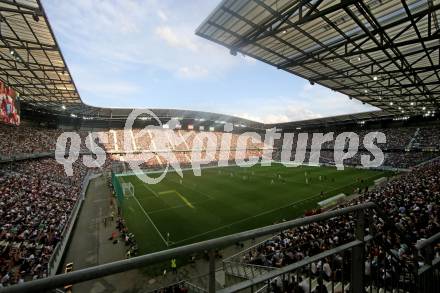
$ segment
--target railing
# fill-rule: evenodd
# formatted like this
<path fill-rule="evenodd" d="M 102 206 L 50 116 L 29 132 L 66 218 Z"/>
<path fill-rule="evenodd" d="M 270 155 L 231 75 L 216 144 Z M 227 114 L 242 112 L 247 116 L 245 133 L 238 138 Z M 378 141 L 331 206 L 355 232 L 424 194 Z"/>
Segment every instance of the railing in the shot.
<path fill-rule="evenodd" d="M 369 245 L 376 240 L 372 235 L 366 235 L 363 241 L 357 239 L 345 244 L 299 261 L 281 268 L 275 268 L 269 272 L 238 283 L 219 291 L 220 293 L 233 292 L 270 292 L 285 291 L 287 286 L 292 286 L 292 284 L 297 284 L 301 285 L 305 293 L 316 292 L 321 292 L 317 288 L 319 284 L 327 290 L 322 292 L 366 292 L 374 293 L 385 292 L 438 292 L 438 282 L 438 274 L 436 279 L 421 279 L 419 283 L 424 285 L 425 287 L 415 287 L 416 281 L 413 275 L 406 275 L 404 270 L 401 270 L 398 266 L 393 269 L 385 266 L 380 268 L 381 270 L 373 274 L 364 275 L 364 263 L 365 259 L 358 259 L 365 247 L 365 245 Z M 321 271 L 315 271 L 311 268 L 317 263 L 326 261 L 337 255 L 340 259 L 340 266 L 334 267 L 331 274 L 327 275 Z M 427 289 L 426 284 L 429 282 L 434 289 Z M 275 291 L 275 287 L 282 288 Z"/>
<path fill-rule="evenodd" d="M 285 230 L 347 214 L 377 207 L 373 202 L 345 208 L 313 216 L 298 219 L 265 227 L 243 232 L 180 247 L 166 250 L 128 259 L 75 271 L 67 274 L 62 274 L 53 276 L 43 279 L 36 280 L 4 288 L 0 292 L 28 292 L 49 290 L 62 287 L 69 284 L 73 284 L 139 268 L 169 260 L 175 257 L 183 256 L 205 251 L 209 251 L 209 292 L 215 292 L 215 250 L 238 242 L 256 238 L 261 236 L 270 235 Z"/>
<path fill-rule="evenodd" d="M 420 292 L 440 292 L 440 250 L 438 247 L 440 240 L 440 232 L 431 237 L 417 244 L 416 243 L 416 248 L 419 252 L 419 254 L 423 259 L 423 263 L 420 267 L 417 272 L 417 290 Z M 437 253 L 435 250 L 434 246 L 437 246 Z"/>
<path fill-rule="evenodd" d="M 8 287 L 0 290 L 5 293 L 44 291 L 99 278 L 139 268 L 169 260 L 175 257 L 179 257 L 201 252 L 208 251 L 209 256 L 208 285 L 207 291 L 211 293 L 216 292 L 215 267 L 215 250 L 243 241 L 280 232 L 289 229 L 302 226 L 340 216 L 351 214 L 355 214 L 356 218 L 355 237 L 352 241 L 281 268 L 276 268 L 260 274 L 249 275 L 250 279 L 241 281 L 218 291 L 221 292 L 234 292 L 243 290 L 258 291 L 271 289 L 273 280 L 286 280 L 294 276 L 303 278 L 309 285 L 309 289 L 316 284 L 322 283 L 333 292 L 346 289 L 352 292 L 379 292 L 380 281 L 370 280 L 364 277 L 365 247 L 374 240 L 374 235 L 364 235 L 365 227 L 365 212 L 369 210 L 378 209 L 374 203 L 366 203 L 360 205 L 348 207 L 316 215 L 222 237 L 141 256 L 88 268 L 64 274 L 54 276 Z M 342 266 L 334 268 L 335 276 L 324 282 L 320 276 L 313 275 L 312 264 L 318 261 L 339 254 L 342 258 Z M 402 292 L 412 292 L 405 286 L 405 282 L 398 281 L 393 286 Z M 420 282 L 432 279 L 431 274 L 421 272 Z M 438 237 L 425 242 L 421 246 L 426 247 L 437 241 Z M 438 262 L 433 262 L 426 271 L 431 271 L 432 266 L 437 266 Z M 382 288 L 389 289 L 390 283 Z M 425 290 L 420 292 L 434 292 Z M 438 277 L 438 273 L 434 277 Z"/>
<path fill-rule="evenodd" d="M 312 292 L 320 282 L 328 292 L 368 292 L 372 293 L 393 292 L 440 292 L 440 250 L 438 246 L 440 239 L 440 232 L 415 246 L 415 254 L 423 257 L 424 263 L 419 267 L 417 263 L 400 260 L 381 239 L 382 234 L 364 236 L 364 243 L 359 242 L 363 225 L 362 215 L 358 215 L 356 233 L 356 240 L 333 249 L 318 254 L 282 268 L 256 266 L 226 260 L 223 265 L 226 274 L 240 277 L 246 280 L 225 288 L 219 292 L 269 292 L 286 291 L 286 288 L 273 288 L 295 280 L 298 284 L 300 279 L 307 289 L 302 289 L 307 293 Z M 374 272 L 370 265 L 369 274 L 364 273 L 366 259 L 362 256 L 359 260 L 360 252 L 356 249 L 365 249 L 370 243 L 380 245 L 384 251 L 388 251 L 386 255 L 386 263 L 378 266 Z M 312 272 L 312 265 L 319 261 L 336 255 L 342 258 L 342 267 L 338 268 L 325 278 L 323 272 L 317 274 Z M 343 259 L 349 259 L 348 265 Z M 437 251 L 433 248 L 437 246 Z M 357 263 L 359 267 L 355 269 Z"/>
<path fill-rule="evenodd" d="M 42 158 L 49 157 L 53 157 L 54 155 L 54 151 L 49 151 L 51 152 L 34 153 L 30 154 L 16 154 L 9 156 L 0 156 L 0 163 L 12 162 L 25 160 L 32 159 Z"/>
<path fill-rule="evenodd" d="M 296 276 L 295 281 L 300 279 L 301 275 L 305 279 L 310 292 L 314 284 L 312 264 L 326 258 L 338 254 L 344 255 L 347 251 L 351 252 L 351 259 L 350 278 L 344 277 L 345 268 L 342 264 L 341 273 L 337 284 L 341 283 L 342 289 L 345 289 L 344 282 L 351 284 L 353 292 L 364 292 L 364 266 L 363 268 L 364 261 L 365 243 L 373 239 L 373 235 L 364 236 L 365 226 L 365 209 L 361 209 L 356 211 L 357 218 L 355 230 L 355 240 L 332 249 L 323 252 L 313 256 L 307 257 L 302 260 L 281 268 L 277 268 L 267 273 L 244 281 L 219 291 L 223 293 L 228 292 L 233 292 L 242 291 L 248 289 L 252 292 L 255 290 L 261 291 L 262 288 L 266 288 L 269 293 L 272 286 L 271 282 L 274 280 L 290 281 L 292 275 Z M 330 284 L 326 284 L 326 289 L 330 286 L 332 292 L 334 292 L 335 286 L 334 278 Z M 321 278 L 317 278 L 317 283 L 323 282 Z M 344 259 L 341 263 L 344 264 Z M 328 214 L 333 212 L 328 212 Z"/>
<path fill-rule="evenodd" d="M 153 290 L 147 293 L 158 293 L 167 292 L 167 289 L 172 288 L 186 288 L 187 290 L 187 292 L 194 293 L 207 293 L 207 291 L 199 286 L 190 282 L 191 281 L 180 281 L 176 283 L 163 287 Z M 175 292 L 177 291 L 173 291 L 171 292 Z"/>
<path fill-rule="evenodd" d="M 360 250 L 359 247 L 363 249 L 364 241 L 357 240 L 353 241 L 338 247 L 304 259 L 300 261 L 284 267 L 275 269 L 265 274 L 239 283 L 218 291 L 222 293 L 231 292 L 236 292 L 249 289 L 251 292 L 258 288 L 266 287 L 269 293 L 272 286 L 273 286 L 272 281 L 277 280 L 290 280 L 294 276 L 296 281 L 302 278 L 309 290 L 307 291 L 311 292 L 313 288 L 319 281 L 320 277 L 312 273 L 312 264 L 335 254 L 342 254 L 347 251 Z M 323 282 L 327 288 L 328 291 L 334 292 L 337 290 L 329 290 L 329 288 L 346 288 L 350 282 L 344 274 L 346 270 L 343 266 L 340 271 L 341 275 L 337 282 L 333 280 L 329 282 Z M 362 287 L 363 282 L 361 280 L 363 274 L 354 274 L 351 278 L 352 292 L 363 292 Z M 352 259 L 352 266 L 357 266 L 361 264 Z M 369 241 L 373 238 L 367 238 L 365 242 Z"/>
<path fill-rule="evenodd" d="M 237 277 L 249 279 L 254 278 L 257 276 L 263 275 L 270 271 L 274 270 L 276 268 L 265 266 L 253 265 L 230 261 L 224 261 L 223 264 L 223 269 L 225 273 L 226 274 Z"/>
<path fill-rule="evenodd" d="M 188 292 L 201 293 L 208 293 L 207 289 L 209 280 L 209 274 L 205 274 L 194 276 L 189 277 L 188 279 L 182 280 L 153 290 L 147 291 L 142 292 L 151 293 L 175 292 L 177 292 L 175 288 L 185 288 Z M 216 290 L 221 289 L 221 285 L 217 283 L 216 286 Z M 221 271 L 221 268 L 216 269 L 216 273 Z"/>

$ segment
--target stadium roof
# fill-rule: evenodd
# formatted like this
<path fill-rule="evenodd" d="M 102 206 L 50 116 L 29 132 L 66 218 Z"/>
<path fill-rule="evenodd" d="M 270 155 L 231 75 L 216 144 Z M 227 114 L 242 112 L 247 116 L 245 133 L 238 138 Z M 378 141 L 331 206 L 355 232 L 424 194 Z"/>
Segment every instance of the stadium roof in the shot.
<path fill-rule="evenodd" d="M 189 110 L 173 109 L 150 109 L 164 124 L 173 118 L 180 120 L 195 120 L 188 123 L 205 124 L 208 126 L 214 126 L 226 123 L 226 122 L 234 124 L 236 129 L 239 127 L 243 128 L 264 129 L 266 126 L 262 123 L 234 116 L 216 113 Z M 87 113 L 80 114 L 68 113 L 58 113 L 58 116 L 63 116 L 86 120 L 94 120 L 98 121 L 102 120 L 109 121 L 125 121 L 126 119 L 134 109 L 132 108 L 101 108 L 84 105 L 84 109 L 86 109 Z M 57 114 L 52 111 L 39 108 L 26 107 L 26 110 L 34 111 L 44 114 Z M 155 122 L 147 115 L 139 115 L 137 119 Z"/>
<path fill-rule="evenodd" d="M 275 16 L 280 16 L 300 4 L 298 1 L 242 1 L 223 1 L 210 17 L 198 30 L 198 34 L 213 40 L 226 46 L 234 52 L 239 51 L 274 65 L 282 65 L 280 60 L 305 63 L 301 65 L 287 65 L 283 69 L 345 93 L 350 91 L 350 95 L 385 109 L 394 110 L 386 105 L 389 99 L 384 92 L 381 103 L 371 95 L 361 97 L 354 94 L 356 86 L 344 82 L 350 78 L 340 78 L 336 76 L 344 65 L 355 80 L 368 80 L 368 75 L 361 76 L 357 68 L 371 56 L 388 71 L 395 66 L 379 60 L 380 50 L 367 49 L 363 47 L 372 42 L 368 39 L 364 40 L 361 32 L 353 30 L 349 40 L 357 40 L 360 46 L 354 50 L 351 44 L 346 45 L 351 51 L 348 55 L 356 57 L 357 50 L 362 50 L 362 60 L 356 61 L 350 57 L 350 62 L 345 62 L 345 57 L 339 57 L 326 51 L 331 45 L 340 52 L 340 43 L 331 43 L 327 39 L 325 47 L 312 48 L 313 53 L 302 54 L 298 50 L 295 56 L 287 59 L 278 55 L 287 53 L 293 38 L 298 39 L 298 30 L 293 30 L 292 21 L 299 12 L 294 13 L 283 21 L 275 20 Z M 95 107 L 84 104 L 81 99 L 54 35 L 40 0 L 0 0 L 0 80 L 13 87 L 19 92 L 22 103 L 26 108 L 80 118 L 91 119 L 123 119 L 133 110 Z M 424 85 L 433 91 L 440 87 L 433 82 L 438 80 L 434 67 L 440 69 L 438 54 L 434 49 L 440 47 L 438 41 L 437 19 L 434 12 L 439 6 L 437 2 L 407 1 L 417 25 L 423 23 L 427 15 L 429 24 L 435 22 L 436 30 L 426 32 L 426 27 L 422 31 L 422 36 L 427 35 L 430 40 L 421 45 L 428 46 L 428 53 L 436 66 L 431 66 L 423 48 L 411 54 L 407 54 L 409 58 L 423 58 L 417 63 L 416 76 L 424 79 Z M 214 122 L 227 122 L 262 129 L 264 124 L 233 116 L 196 111 L 165 109 L 154 109 L 155 113 L 165 121 L 172 117 L 201 119 Z M 334 13 L 340 15 L 341 5 L 331 6 L 325 3 L 335 1 L 301 1 L 319 9 L 309 12 L 304 5 L 302 21 L 309 20 L 305 22 L 317 20 L 322 25 L 323 12 L 333 19 Z M 397 96 L 392 100 L 405 108 L 403 100 L 416 101 L 429 109 L 433 109 L 434 105 L 428 104 L 433 93 L 429 95 Z M 377 73 L 378 81 L 358 82 L 358 86 L 369 85 L 372 94 L 375 90 L 373 84 L 383 83 L 387 74 Z M 401 74 L 402 83 L 409 84 L 402 88 L 407 92 L 416 92 L 421 85 L 411 87 L 411 80 L 406 79 L 407 74 L 403 70 Z M 408 29 L 396 38 L 399 42 L 416 43 L 406 36 L 413 28 Z M 340 70 L 336 72 L 322 65 L 329 62 Z M 332 30 L 332 26 L 327 24 L 325 31 L 320 33 L 327 36 Z M 394 89 L 393 81 L 398 74 L 394 72 L 391 85 L 386 87 L 390 92 Z M 337 116 L 356 120 L 357 114 Z M 338 85 L 343 82 L 348 89 L 338 89 L 332 86 Z M 312 44 L 305 33 L 303 41 L 310 46 Z M 373 117 L 380 117 L 389 113 L 373 114 Z M 274 28 L 267 32 L 269 21 Z M 365 5 L 370 5 L 381 1 L 370 1 Z M 312 75 L 314 71 L 321 72 L 319 76 Z M 339 8 L 332 14 L 329 10 Z M 316 49 L 323 52 L 315 55 Z M 397 5 L 397 1 L 393 1 L 393 7 Z M 422 65 L 426 67 L 424 71 L 420 69 Z M 257 37 L 251 40 L 251 34 Z M 264 32 L 262 23 L 266 24 Z M 353 9 L 354 3 L 348 9 Z M 289 54 L 293 56 L 294 49 Z M 336 117 L 329 117 L 330 121 Z M 279 15 L 273 12 L 279 11 Z M 326 40 L 320 36 L 320 40 Z M 324 123 L 324 119 L 318 119 Z"/>
<path fill-rule="evenodd" d="M 385 111 L 380 110 L 378 111 L 371 111 L 351 114 L 347 114 L 335 116 L 319 118 L 310 119 L 306 120 L 289 122 L 281 123 L 266 125 L 266 127 L 275 127 L 283 129 L 301 128 L 305 127 L 310 128 L 319 128 L 324 126 L 333 127 L 350 123 L 357 123 L 361 124 L 369 121 L 392 120 L 396 116 Z"/>
<path fill-rule="evenodd" d="M 0 0 L 0 79 L 20 93 L 20 101 L 42 108 L 58 110 L 64 105 L 72 111 L 79 109 L 82 105 L 79 95 L 52 31 L 40 2 L 36 0 Z"/>
<path fill-rule="evenodd" d="M 440 33 L 438 12 L 440 0 L 346 0 L 342 1 L 322 0 L 223 0 L 196 31 L 198 35 L 229 48 L 233 56 L 239 52 L 309 80 L 311 84 L 317 83 L 394 114 L 421 114 L 438 110 L 440 89 Z"/>

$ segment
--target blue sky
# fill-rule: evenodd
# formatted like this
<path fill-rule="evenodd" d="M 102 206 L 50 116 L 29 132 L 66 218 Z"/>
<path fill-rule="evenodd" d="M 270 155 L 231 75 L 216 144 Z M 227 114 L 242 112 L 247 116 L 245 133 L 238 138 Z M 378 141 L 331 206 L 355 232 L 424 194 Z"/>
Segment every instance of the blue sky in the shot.
<path fill-rule="evenodd" d="M 196 28 L 221 0 L 43 0 L 43 4 L 83 102 L 91 105 L 105 107 L 133 107 L 166 108 L 198 110 L 228 114 L 268 123 L 291 121 L 373 110 L 373 108 L 317 85 L 311 86 L 307 81 L 247 57 L 230 55 L 228 50 L 199 37 L 194 34 Z"/>

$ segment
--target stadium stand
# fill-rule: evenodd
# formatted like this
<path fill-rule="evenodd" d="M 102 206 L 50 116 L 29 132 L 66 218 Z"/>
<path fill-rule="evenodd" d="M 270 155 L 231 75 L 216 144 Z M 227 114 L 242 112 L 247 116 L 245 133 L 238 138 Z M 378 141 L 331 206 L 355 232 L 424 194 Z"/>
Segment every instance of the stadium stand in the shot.
<path fill-rule="evenodd" d="M 33 154 L 54 151 L 55 149 L 57 139 L 62 132 L 62 130 L 21 126 L 18 128 L 2 124 L 0 124 L 0 149 L 1 147 L 0 155 L 4 157 L 21 154 Z"/>
<path fill-rule="evenodd" d="M 0 207 L 1 229 L 0 240 L 2 252 L 1 257 L 1 282 L 3 286 L 48 276 L 48 262 L 56 245 L 60 240 L 71 210 L 79 196 L 82 180 L 85 174 L 85 169 L 75 165 L 75 174 L 74 178 L 68 178 L 59 164 L 53 158 L 13 164 L 12 171 L 8 166 L 0 171 Z"/>
<path fill-rule="evenodd" d="M 358 131 L 353 128 L 344 131 L 358 133 L 361 144 L 365 134 L 372 131 L 383 132 L 387 138 L 387 143 L 377 145 L 386 152 L 385 166 L 400 168 L 408 168 L 430 159 L 436 156 L 436 152 L 440 143 L 437 127 L 426 128 L 407 127 L 372 129 Z M 54 152 L 57 139 L 62 131 L 61 129 L 51 129 L 28 127 L 11 128 L 10 126 L 3 125 L 1 145 L 0 156 L 5 158 L 20 155 Z M 154 141 L 158 140 L 157 144 L 166 146 L 171 149 L 180 163 L 188 164 L 191 159 L 188 152 L 193 149 L 196 131 L 174 130 L 174 137 L 182 137 L 181 141 L 171 141 L 170 130 L 155 130 L 153 134 L 147 133 L 147 135 L 139 136 L 140 129 L 133 129 L 133 135 L 128 134 L 130 146 L 136 146 L 133 151 L 139 151 L 152 150 L 157 152 L 164 151 L 157 149 Z M 119 129 L 97 131 L 98 137 L 106 137 L 107 144 L 101 144 L 95 140 L 107 153 L 124 153 L 124 131 Z M 323 143 L 320 163 L 332 163 L 334 141 Z M 248 143 L 245 159 L 255 155 L 261 157 L 261 152 L 266 146 L 261 142 L 256 144 Z M 310 151 L 313 133 L 326 133 L 333 132 L 335 137 L 341 133 L 330 129 L 313 129 L 303 133 L 309 133 L 306 149 Z M 158 153 L 154 158 L 145 164 L 150 167 L 163 165 L 167 160 Z M 234 161 L 237 147 L 238 134 L 233 134 L 229 159 Z M 89 132 L 82 130 L 77 132 L 81 139 L 81 152 L 89 152 L 85 145 L 86 138 Z M 274 148 L 276 152 L 275 159 L 280 159 L 283 138 L 275 141 Z M 351 165 L 359 165 L 362 152 L 358 154 L 345 163 Z M 292 154 L 294 158 L 299 131 L 296 132 L 293 141 Z M 217 138 L 216 149 L 220 149 L 221 132 L 212 132 Z M 216 159 L 219 160 L 219 152 L 216 152 Z"/>
<path fill-rule="evenodd" d="M 419 240 L 428 238 L 440 231 L 440 226 L 437 221 L 440 210 L 437 204 L 440 194 L 439 172 L 440 168 L 440 160 L 435 160 L 413 170 L 409 173 L 390 182 L 376 190 L 365 193 L 346 205 L 372 201 L 379 205 L 382 209 L 396 225 L 398 229 L 407 233 L 406 238 L 412 241 L 409 243 L 401 243 L 407 248 L 413 246 Z M 333 246 L 337 246 L 353 238 L 353 234 L 347 234 L 352 228 L 354 223 L 345 218 L 341 218 L 318 225 L 314 224 L 309 227 L 302 227 L 296 231 L 287 231 L 254 250 L 249 251 L 249 255 L 244 256 L 245 260 L 252 263 L 269 266 L 280 266 L 292 263 L 293 258 L 296 249 L 302 258 L 309 256 Z M 376 216 L 373 225 L 380 229 L 382 225 Z M 405 247 L 395 247 L 396 243 L 391 244 L 398 250 Z M 289 253 L 281 257 L 280 252 Z M 406 252 L 402 250 L 398 253 L 402 255 Z M 334 227 L 342 228 L 335 231 Z M 269 258 L 267 251 L 271 254 Z"/>
<path fill-rule="evenodd" d="M 79 163 L 74 163 L 74 177 L 67 177 L 62 166 L 51 158 L 42 158 L 5 164 L 2 169 L 2 232 L 1 241 L 3 249 L 2 266 L 3 285 L 47 276 L 47 262 L 55 246 L 59 239 L 70 210 L 75 202 L 88 168 Z M 419 233 L 412 236 L 412 243 L 404 243 L 406 248 L 413 246 L 418 239 L 427 238 L 440 230 L 435 220 L 438 215 L 439 188 L 438 184 L 439 162 L 435 161 L 414 170 L 377 191 L 366 193 L 353 203 L 375 201 L 400 225 L 410 224 L 415 226 L 418 219 L 426 218 L 422 223 L 433 223 L 430 227 L 399 227 L 406 231 L 413 231 Z M 353 220 L 346 217 L 331 220 L 323 225 L 314 224 L 295 231 L 286 231 L 244 257 L 245 262 L 256 265 L 281 267 L 352 240 Z M 26 127 L 13 128 L 4 125 L 6 135 L 14 135 L 23 131 L 24 134 L 16 145 L 6 144 L 1 148 L 3 157 L 41 152 L 53 152 L 57 137 L 61 130 Z M 191 162 L 189 155 L 196 132 L 180 130 L 174 132 L 179 136 L 188 138 L 179 144 L 171 144 L 169 137 L 169 130 L 157 130 L 154 134 L 155 139 L 162 139 L 162 144 L 177 146 L 172 149 L 176 159 L 184 166 L 189 166 Z M 387 154 L 385 164 L 394 167 L 407 168 L 433 158 L 435 154 L 428 152 L 393 152 Z M 120 160 L 123 156 L 123 134 L 122 130 L 107 130 L 98 134 L 116 138 L 116 144 L 107 144 L 103 146 L 109 154 L 104 169 L 108 169 L 112 162 Z M 389 134 L 391 143 L 380 146 L 384 149 L 393 149 L 406 144 L 413 139 L 415 128 L 378 129 Z M 144 168 L 160 168 L 167 160 L 157 153 L 154 158 L 143 165 Z M 136 150 L 147 150 L 153 147 L 153 139 L 149 137 L 145 139 L 139 138 L 135 141 Z M 333 155 L 332 145 L 326 145 L 321 154 L 320 163 L 332 163 Z M 262 156 L 263 143 L 250 146 L 246 156 Z M 351 165 L 360 165 L 360 154 L 345 163 Z M 423 141 L 428 130 L 418 131 L 417 141 Z M 142 160 L 141 154 L 130 154 L 129 159 Z M 88 134 L 84 130 L 78 132 L 83 142 Z M 406 255 L 407 251 L 401 251 L 403 247 L 393 247 L 402 255 Z M 48 219 L 37 219 L 47 213 L 52 216 Z M 434 145 L 437 138 L 435 134 L 432 139 L 427 139 Z M 232 145 L 233 150 L 237 148 L 237 139 L 235 138 Z M 228 157 L 233 162 L 235 152 L 231 152 Z M 215 160 L 219 160 L 220 151 L 216 151 Z M 323 263 L 317 265 L 317 272 L 322 269 Z M 27 206 L 28 196 L 34 203 Z M 48 193 L 56 195 L 55 199 L 48 197 Z M 220 142 L 221 132 L 215 134 Z M 10 198 L 11 194 L 17 194 L 17 198 Z M 4 139 L 1 143 L 7 143 L 11 140 Z M 82 152 L 87 150 L 82 143 Z M 333 227 L 342 227 L 335 231 Z M 40 147 L 32 149 L 35 144 Z M 23 222 L 24 218 L 31 222 Z M 430 194 L 425 194 L 428 189 Z"/>
<path fill-rule="evenodd" d="M 1 21 L 8 23 L 8 32 L 23 46 L 13 45 L 30 56 L 32 62 L 21 60 L 2 37 L 4 61 L 0 78 L 6 84 L 13 80 L 21 94 L 22 126 L 0 125 L 0 290 L 15 292 L 45 291 L 135 268 L 189 253 L 202 252 L 209 260 L 209 279 L 207 289 L 183 280 L 161 288 L 155 292 L 212 292 L 216 291 L 215 252 L 233 240 L 240 251 L 223 262 L 225 292 L 246 289 L 271 292 L 408 292 L 438 292 L 440 248 L 439 244 L 440 222 L 440 129 L 438 119 L 438 70 L 429 56 L 434 52 L 438 64 L 438 31 L 432 34 L 431 23 L 438 24 L 435 13 L 440 7 L 436 1 L 327 1 L 223 1 L 199 28 L 197 34 L 227 47 L 233 55 L 241 52 L 308 79 L 312 86 L 315 82 L 381 109 L 377 111 L 270 125 L 222 114 L 157 108 L 158 123 L 165 124 L 177 116 L 181 126 L 177 130 L 155 128 L 140 136 L 143 126 L 159 124 L 142 118 L 127 132 L 122 127 L 132 109 L 111 109 L 88 106 L 82 102 L 39 0 L 0 1 Z M 141 256 L 131 263 L 129 258 L 137 254 L 137 239 L 129 230 L 124 218 L 117 214 L 115 224 L 118 231 L 110 240 L 122 240 L 129 250 L 128 259 L 102 267 L 50 277 L 63 269 L 54 263 L 54 257 L 61 258 L 65 252 L 60 244 L 70 242 L 66 231 L 74 226 L 78 209 L 92 173 L 104 174 L 111 185 L 110 175 L 117 167 L 121 173 L 129 171 L 128 160 L 139 161 L 147 171 L 162 170 L 169 163 L 178 163 L 183 167 L 192 167 L 191 151 L 201 144 L 201 160 L 214 153 L 212 162 L 204 162 L 206 167 L 216 165 L 222 157 L 233 164 L 239 156 L 239 135 L 249 130 L 262 134 L 271 127 L 279 128 L 282 136 L 273 147 L 262 141 L 249 143 L 242 158 L 263 157 L 266 150 L 273 151 L 276 162 L 281 159 L 283 137 L 288 133 L 295 133 L 291 157 L 296 157 L 298 133 L 329 133 L 356 132 L 362 140 L 369 131 L 384 132 L 388 142 L 378 145 L 386 156 L 382 168 L 402 172 L 374 187 L 360 188 L 345 201 L 329 207 L 304 210 L 304 217 L 289 222 L 289 230 L 281 223 L 215 240 L 170 248 L 170 252 Z M 74 176 L 67 176 L 63 168 L 54 158 L 57 140 L 63 132 L 73 132 L 81 138 L 81 157 L 73 164 Z M 90 132 L 96 132 L 101 139 L 95 142 L 106 151 L 106 163 L 99 168 L 88 168 L 82 164 L 82 156 L 91 154 L 85 143 Z M 335 144 L 331 141 L 323 144 L 318 163 L 334 166 Z M 234 124 L 230 151 L 220 149 L 225 123 Z M 252 241 L 255 235 L 270 237 L 248 249 L 242 249 L 241 240 Z M 346 161 L 347 165 L 359 167 L 361 155 L 370 153 L 362 147 L 360 152 Z M 212 135 L 216 141 L 213 146 L 197 140 L 200 133 Z M 389 30 L 404 29 L 395 35 L 397 45 L 390 43 Z M 311 137 L 305 146 L 307 163 L 310 159 Z M 365 72 L 365 68 L 377 68 L 379 77 Z M 232 260 L 237 271 L 227 270 Z M 366 26 L 358 18 L 359 14 L 370 24 Z M 320 28 L 323 42 L 315 38 Z M 413 65 L 407 62 L 408 56 L 417 60 Z M 141 151 L 149 151 L 150 157 L 146 160 Z M 124 142 L 133 149 L 126 153 Z M 382 40 L 378 42 L 375 37 L 380 31 Z M 40 80 L 41 73 L 51 81 Z M 324 15 L 334 13 L 331 21 Z M 310 25 L 307 30 L 299 28 L 305 24 Z M 34 78 L 43 83 L 36 87 Z M 246 272 L 249 267 L 253 273 L 250 277 Z"/>
<path fill-rule="evenodd" d="M 381 216 L 376 214 L 371 217 L 372 222 L 369 227 L 374 227 L 383 235 L 378 244 L 368 247 L 365 264 L 368 281 L 378 287 L 393 289 L 392 278 L 391 274 L 396 274 L 399 269 L 395 266 L 410 265 L 416 267 L 423 266 L 424 260 L 411 249 L 417 242 L 430 237 L 440 232 L 439 214 L 440 188 L 440 160 L 437 159 L 419 167 L 373 191 L 366 192 L 354 200 L 338 208 L 365 202 L 375 202 L 389 218 L 384 220 Z M 260 245 L 240 254 L 240 261 L 255 265 L 270 267 L 283 267 L 328 250 L 337 247 L 354 239 L 355 218 L 348 216 L 331 219 L 323 223 L 315 223 L 292 230 L 285 231 Z M 342 261 L 346 261 L 345 268 L 349 262 L 343 255 L 336 254 L 329 258 L 312 264 L 309 271 L 302 271 L 303 277 L 313 279 L 313 283 L 323 281 L 328 287 L 330 280 L 341 282 L 343 265 Z M 299 286 L 308 293 L 304 286 L 308 286 L 308 281 L 302 284 L 293 279 L 281 284 L 277 282 L 271 285 L 276 287 Z M 386 225 L 385 221 L 390 221 L 395 224 L 391 227 Z M 440 247 L 436 246 L 434 254 L 439 255 Z M 386 243 L 390 250 L 386 251 L 381 243 Z M 400 280 L 409 285 L 411 280 Z M 399 262 L 393 262 L 394 257 L 398 258 Z"/>
<path fill-rule="evenodd" d="M 40 158 L 3 165 L 1 178 L 2 220 L 1 244 L 3 248 L 1 269 L 3 286 L 28 280 L 46 277 L 48 261 L 54 248 L 59 241 L 70 211 L 73 206 L 87 170 L 81 163 L 74 164 L 74 177 L 66 177 L 63 168 L 52 158 Z M 439 186 L 439 161 L 434 161 L 412 171 L 406 175 L 389 183 L 380 189 L 363 195 L 347 205 L 364 202 L 373 201 L 379 204 L 407 235 L 411 242 L 407 244 L 394 234 L 390 234 L 383 240 L 387 242 L 401 259 L 410 259 L 413 263 L 415 257 L 409 250 L 418 240 L 426 238 L 439 232 L 438 218 Z M 258 248 L 248 252 L 242 261 L 255 265 L 281 267 L 353 240 L 353 218 L 347 217 L 332 219 L 323 224 L 314 224 L 291 231 L 284 232 Z M 21 127 L 11 130 L 8 126 L 6 131 L 24 132 L 20 143 L 14 146 L 10 144 L 2 146 L 2 157 L 20 154 L 29 154 L 37 152 L 53 152 L 59 130 L 27 127 Z M 341 269 L 340 258 L 349 263 L 349 258 L 336 255 L 326 261 L 314 264 L 311 272 L 303 271 L 299 280 L 293 278 L 288 282 L 272 282 L 273 290 L 287 287 L 306 286 L 301 279 L 310 280 L 314 284 L 323 279 L 322 283 L 329 287 L 330 278 L 337 282 L 342 280 L 338 273 Z M 434 152 L 401 152 L 387 153 L 385 164 L 396 167 L 407 168 L 436 157 Z M 374 276 L 390 264 L 386 262 L 389 252 L 385 252 L 373 245 L 369 249 L 370 275 Z M 401 141 L 397 144 L 386 144 L 382 149 L 393 149 L 414 139 L 412 135 L 414 128 L 394 128 L 386 131 L 390 133 L 393 141 Z M 108 130 L 99 134 L 112 136 L 116 132 L 117 143 L 103 146 L 109 154 L 105 168 L 109 168 L 112 161 L 120 160 L 121 154 L 113 154 L 122 148 L 122 131 Z M 190 159 L 187 153 L 193 144 L 193 140 L 186 140 L 172 151 L 181 165 L 190 165 Z M 166 162 L 162 156 L 155 154 L 155 159 L 145 163 L 144 168 L 158 168 Z M 321 152 L 321 163 L 331 163 L 333 156 L 332 146 L 330 145 Z M 137 149 L 149 149 L 152 145 L 151 138 L 146 140 L 138 139 L 136 143 Z M 426 130 L 418 132 L 414 145 L 419 146 L 418 141 L 429 140 L 435 146 L 436 135 L 431 139 L 421 139 L 427 134 Z M 261 156 L 262 144 L 256 144 L 246 154 Z M 164 144 L 170 145 L 166 131 L 156 131 L 155 137 L 161 137 Z M 359 164 L 359 154 L 346 163 L 355 165 Z M 376 217 L 376 227 L 381 228 L 380 217 Z M 175 132 L 185 137 L 187 133 L 181 129 Z M 78 132 L 83 139 L 87 136 L 87 132 Z M 234 153 L 230 153 L 229 159 L 234 160 Z M 219 160 L 219 152 L 216 152 L 215 160 Z M 235 138 L 232 148 L 237 147 Z M 33 202 L 30 206 L 26 204 L 29 200 Z M 193 132 L 187 137 L 194 138 Z M 38 134 L 30 137 L 29 133 Z M 32 145 L 39 145 L 33 150 Z M 11 199 L 11 194 L 17 195 Z M 382 230 L 385 234 L 390 231 Z M 418 223 L 424 223 L 421 227 Z"/>

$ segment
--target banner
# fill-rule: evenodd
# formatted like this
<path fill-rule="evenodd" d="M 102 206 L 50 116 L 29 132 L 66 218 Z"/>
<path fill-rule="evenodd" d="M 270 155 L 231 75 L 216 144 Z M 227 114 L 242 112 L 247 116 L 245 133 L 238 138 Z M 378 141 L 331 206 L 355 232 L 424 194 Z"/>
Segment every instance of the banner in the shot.
<path fill-rule="evenodd" d="M 18 126 L 20 123 L 20 109 L 19 105 L 18 96 L 15 91 L 15 90 L 10 87 L 5 86 L 1 80 L 0 83 L 0 122 L 4 123 Z"/>

